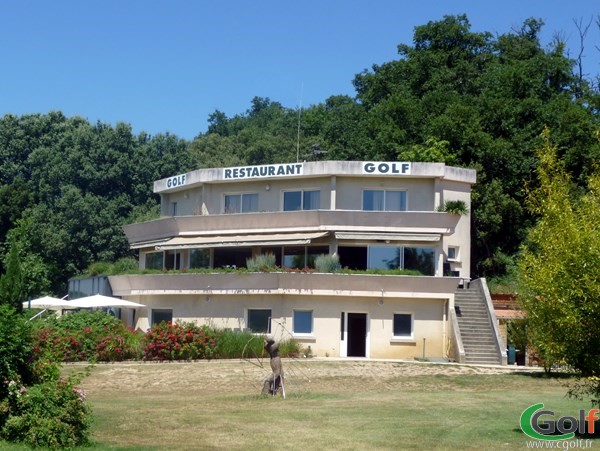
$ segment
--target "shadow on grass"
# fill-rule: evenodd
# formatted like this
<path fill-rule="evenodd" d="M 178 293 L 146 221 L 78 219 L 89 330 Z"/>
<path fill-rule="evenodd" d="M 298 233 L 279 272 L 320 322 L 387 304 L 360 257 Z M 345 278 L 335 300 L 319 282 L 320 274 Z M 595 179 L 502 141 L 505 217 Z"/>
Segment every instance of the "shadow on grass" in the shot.
<path fill-rule="evenodd" d="M 525 376 L 536 379 L 557 379 L 566 380 L 575 379 L 581 376 L 577 373 L 559 372 L 549 372 L 549 373 L 542 371 L 528 371 L 525 370 L 521 371 L 515 371 L 508 374 L 515 376 Z"/>

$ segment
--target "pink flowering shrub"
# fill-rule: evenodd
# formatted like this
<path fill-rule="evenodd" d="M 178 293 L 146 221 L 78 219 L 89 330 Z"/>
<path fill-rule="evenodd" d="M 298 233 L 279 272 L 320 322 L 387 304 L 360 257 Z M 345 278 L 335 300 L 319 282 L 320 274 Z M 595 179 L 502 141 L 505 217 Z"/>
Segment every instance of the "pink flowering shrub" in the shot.
<path fill-rule="evenodd" d="M 156 360 L 160 361 L 207 359 L 214 357 L 217 345 L 216 333 L 211 329 L 206 326 L 199 326 L 193 323 L 181 323 L 161 322 L 146 333 L 143 344 L 143 358 L 146 360 Z"/>

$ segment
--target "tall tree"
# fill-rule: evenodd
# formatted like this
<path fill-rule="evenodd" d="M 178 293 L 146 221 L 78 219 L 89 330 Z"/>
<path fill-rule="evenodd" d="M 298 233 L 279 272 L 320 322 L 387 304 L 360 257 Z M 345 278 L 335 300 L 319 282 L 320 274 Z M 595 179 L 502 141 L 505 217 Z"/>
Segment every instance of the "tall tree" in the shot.
<path fill-rule="evenodd" d="M 8 305 L 13 308 L 18 312 L 23 311 L 22 303 L 26 300 L 26 296 L 24 284 L 24 280 L 19 253 L 19 247 L 17 242 L 13 240 L 10 244 L 10 248 L 5 266 L 7 271 L 0 276 L 0 304 Z"/>
<path fill-rule="evenodd" d="M 595 397 L 600 396 L 600 336 L 597 332 L 600 321 L 600 219 L 600 171 L 590 176 L 587 191 L 583 194 L 573 191 L 572 178 L 566 170 L 564 162 L 557 157 L 557 147 L 551 144 L 548 130 L 543 133 L 543 142 L 537 153 L 540 163 L 537 172 L 539 186 L 529 192 L 528 207 L 539 219 L 532 229 L 524 246 L 520 264 L 522 271 L 524 293 L 519 293 L 527 316 L 531 342 L 541 355 L 550 362 L 557 361 L 564 362 L 585 377 L 595 377 L 590 387 Z"/>

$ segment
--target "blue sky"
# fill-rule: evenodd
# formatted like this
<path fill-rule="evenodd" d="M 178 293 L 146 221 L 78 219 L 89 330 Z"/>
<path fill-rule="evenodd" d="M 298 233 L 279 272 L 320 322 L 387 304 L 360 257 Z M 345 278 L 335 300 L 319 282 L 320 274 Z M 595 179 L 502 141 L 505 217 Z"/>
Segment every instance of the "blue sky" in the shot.
<path fill-rule="evenodd" d="M 61 110 L 68 116 L 82 116 L 93 122 L 100 121 L 114 124 L 119 121 L 130 123 L 135 133 L 143 131 L 153 134 L 168 132 L 189 139 L 206 130 L 208 115 L 218 108 L 229 116 L 246 112 L 254 96 L 268 97 L 290 108 L 320 103 L 330 96 L 340 94 L 354 95 L 352 80 L 355 74 L 398 57 L 396 48 L 399 43 L 411 44 L 414 27 L 450 14 L 467 13 L 473 30 L 500 34 L 519 27 L 528 16 L 545 20 L 543 40 L 547 44 L 555 32 L 560 32 L 575 54 L 578 50 L 578 34 L 572 19 L 589 19 L 600 14 L 599 0 L 512 0 L 496 2 L 457 0 L 402 1 L 398 0 L 245 1 L 119 0 L 3 0 L 0 12 L 0 114 L 27 114 Z M 585 68 L 590 75 L 600 73 L 600 32 L 594 23 L 588 33 Z"/>

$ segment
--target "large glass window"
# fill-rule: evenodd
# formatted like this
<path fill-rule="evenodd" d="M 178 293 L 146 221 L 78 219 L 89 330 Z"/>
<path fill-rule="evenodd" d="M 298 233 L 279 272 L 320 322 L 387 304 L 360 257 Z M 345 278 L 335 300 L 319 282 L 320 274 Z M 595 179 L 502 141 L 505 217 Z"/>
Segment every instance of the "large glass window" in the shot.
<path fill-rule="evenodd" d="M 417 270 L 423 275 L 435 275 L 434 253 L 434 249 L 425 247 L 408 247 L 386 246 L 369 246 L 368 253 L 368 269 L 398 269 Z"/>
<path fill-rule="evenodd" d="M 271 309 L 248 309 L 247 314 L 247 326 L 252 332 L 257 333 L 270 333 L 270 327 Z"/>
<path fill-rule="evenodd" d="M 403 268 L 403 248 L 392 246 L 369 246 L 369 255 L 368 257 L 369 261 L 368 265 L 369 269 L 399 269 Z"/>
<path fill-rule="evenodd" d="M 189 268 L 208 268 L 210 264 L 210 251 L 207 249 L 190 249 L 190 259 Z"/>
<path fill-rule="evenodd" d="M 283 210 L 286 211 L 311 210 L 315 210 L 320 208 L 320 190 L 307 190 L 305 191 L 288 191 L 284 192 Z"/>
<path fill-rule="evenodd" d="M 413 333 L 412 329 L 413 325 L 412 314 L 399 313 L 393 315 L 393 336 L 405 338 L 412 337 Z"/>
<path fill-rule="evenodd" d="M 313 311 L 294 310 L 293 315 L 293 333 L 298 334 L 312 334 L 313 330 Z"/>
<path fill-rule="evenodd" d="M 180 251 L 173 250 L 169 250 L 165 252 L 165 270 L 177 270 L 181 269 L 181 255 Z"/>
<path fill-rule="evenodd" d="M 314 268 L 315 259 L 320 255 L 329 253 L 329 248 L 326 246 L 286 246 L 284 248 L 282 265 L 285 267 L 298 269 L 309 268 Z"/>
<path fill-rule="evenodd" d="M 410 269 L 417 270 L 424 275 L 435 275 L 434 253 L 434 249 L 425 247 L 419 248 L 406 247 L 404 250 L 404 269 Z"/>
<path fill-rule="evenodd" d="M 153 252 L 145 254 L 145 268 L 153 270 L 163 270 L 163 252 Z"/>
<path fill-rule="evenodd" d="M 224 213 L 241 213 L 258 212 L 258 193 L 245 193 L 243 194 L 231 194 L 225 195 Z"/>
<path fill-rule="evenodd" d="M 368 211 L 406 211 L 406 191 L 390 190 L 363 190 L 363 210 Z"/>
<path fill-rule="evenodd" d="M 215 248 L 213 252 L 213 265 L 215 268 L 224 267 L 246 267 L 246 260 L 252 257 L 252 249 L 248 247 L 224 247 L 222 248 Z"/>

